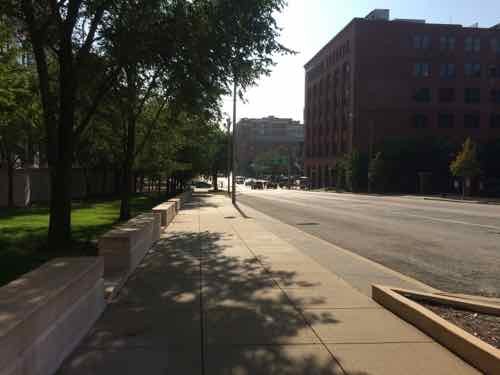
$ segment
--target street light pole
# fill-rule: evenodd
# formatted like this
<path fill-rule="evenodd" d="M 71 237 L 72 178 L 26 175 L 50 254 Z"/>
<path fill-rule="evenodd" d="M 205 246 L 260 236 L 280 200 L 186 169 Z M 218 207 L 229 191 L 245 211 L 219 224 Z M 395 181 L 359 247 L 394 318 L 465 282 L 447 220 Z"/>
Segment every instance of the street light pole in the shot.
<path fill-rule="evenodd" d="M 227 134 L 227 172 L 226 170 L 227 176 L 227 191 L 229 197 L 230 191 L 230 182 L 231 162 L 231 157 L 232 159 L 231 150 L 231 121 L 228 116 L 226 120 Z"/>
<path fill-rule="evenodd" d="M 235 176 L 237 164 L 236 159 L 236 134 L 237 130 L 236 121 L 236 114 L 237 92 L 237 86 L 236 77 L 234 77 L 233 98 L 233 129 L 232 140 L 233 138 L 232 147 L 232 189 L 231 196 L 233 204 L 236 204 L 236 189 Z"/>

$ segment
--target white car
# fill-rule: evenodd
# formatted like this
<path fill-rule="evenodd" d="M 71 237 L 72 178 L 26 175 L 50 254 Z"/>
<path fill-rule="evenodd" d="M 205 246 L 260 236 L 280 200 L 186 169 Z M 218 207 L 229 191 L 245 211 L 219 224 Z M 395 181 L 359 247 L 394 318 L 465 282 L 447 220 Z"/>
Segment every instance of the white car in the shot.
<path fill-rule="evenodd" d="M 245 180 L 244 183 L 245 186 L 252 186 L 253 182 L 254 184 L 256 180 L 252 178 L 249 178 Z"/>

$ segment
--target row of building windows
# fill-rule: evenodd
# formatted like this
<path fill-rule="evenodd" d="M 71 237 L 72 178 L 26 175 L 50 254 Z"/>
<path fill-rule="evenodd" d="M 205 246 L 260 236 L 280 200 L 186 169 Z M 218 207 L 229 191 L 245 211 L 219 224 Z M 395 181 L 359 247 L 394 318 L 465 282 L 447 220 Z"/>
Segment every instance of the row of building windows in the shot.
<path fill-rule="evenodd" d="M 347 62 L 342 65 L 342 69 L 338 68 L 332 74 L 328 73 L 323 77 L 316 83 L 308 88 L 307 95 L 310 99 L 314 99 L 319 96 L 323 96 L 332 87 L 335 89 L 339 84 L 339 83 L 343 86 L 350 84 L 350 75 L 351 69 L 350 64 Z"/>
<path fill-rule="evenodd" d="M 331 50 L 325 58 L 307 71 L 306 74 L 308 78 L 312 80 L 319 76 L 326 70 L 337 64 L 341 60 L 350 52 L 350 43 L 351 42 L 347 41 L 339 47 L 334 50 Z"/>
<path fill-rule="evenodd" d="M 479 63 L 464 63 L 464 76 L 470 78 L 482 78 L 482 65 Z M 431 77 L 431 64 L 427 62 L 414 62 L 413 72 L 414 76 L 419 77 Z M 447 79 L 455 78 L 457 73 L 456 64 L 452 63 L 440 63 L 439 76 L 442 78 L 449 78 Z M 494 64 L 490 64 L 487 68 L 487 78 L 500 78 L 500 65 Z"/>
<path fill-rule="evenodd" d="M 431 37 L 428 35 L 414 35 L 412 38 L 412 44 L 413 48 L 418 49 L 422 49 L 426 50 L 432 48 Z M 464 51 L 469 52 L 481 52 L 481 37 L 467 36 L 464 40 Z M 456 44 L 456 39 L 454 36 L 444 35 L 439 38 L 439 49 L 442 51 L 451 51 L 455 50 Z M 490 47 L 492 52 L 496 53 L 500 53 L 500 37 L 498 38 L 495 37 L 490 39 Z"/>
<path fill-rule="evenodd" d="M 455 127 L 455 120 L 456 116 L 454 114 L 444 113 L 440 113 L 437 117 L 437 123 L 439 128 L 447 129 Z M 480 127 L 480 113 L 469 113 L 464 115 L 463 119 L 464 121 L 464 128 L 474 129 Z M 415 114 L 412 118 L 413 127 L 418 128 L 427 128 L 429 125 L 429 116 L 424 114 Z M 490 127 L 493 128 L 500 129 L 500 114 L 496 113 L 490 115 Z"/>
<path fill-rule="evenodd" d="M 468 104 L 475 104 L 481 102 L 481 92 L 480 88 L 464 88 L 464 102 Z M 456 98 L 456 92 L 455 88 L 439 88 L 438 93 L 438 101 L 441 103 L 448 103 L 455 102 Z M 421 103 L 430 103 L 432 100 L 431 88 L 419 88 L 414 90 L 413 95 L 414 101 Z M 500 88 L 498 89 L 490 89 L 489 102 L 496 104 L 500 104 Z"/>

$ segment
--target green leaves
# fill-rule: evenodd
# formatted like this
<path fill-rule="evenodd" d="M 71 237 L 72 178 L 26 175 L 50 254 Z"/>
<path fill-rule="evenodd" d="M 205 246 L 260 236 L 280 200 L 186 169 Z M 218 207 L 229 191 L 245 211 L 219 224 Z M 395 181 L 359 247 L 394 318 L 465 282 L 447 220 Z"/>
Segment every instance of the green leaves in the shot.
<path fill-rule="evenodd" d="M 459 177 L 468 178 L 472 178 L 477 176 L 481 174 L 480 164 L 477 158 L 476 146 L 473 141 L 469 138 L 467 138 L 462 147 L 462 150 L 458 154 L 455 159 L 450 165 L 450 170 L 453 175 Z"/>

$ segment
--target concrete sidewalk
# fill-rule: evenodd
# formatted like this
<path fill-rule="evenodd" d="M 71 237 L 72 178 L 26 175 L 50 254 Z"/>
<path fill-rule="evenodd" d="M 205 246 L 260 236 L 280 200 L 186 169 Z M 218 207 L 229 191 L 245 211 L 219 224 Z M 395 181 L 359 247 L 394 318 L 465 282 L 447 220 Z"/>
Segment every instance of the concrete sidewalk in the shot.
<path fill-rule="evenodd" d="M 159 243 L 152 249 L 78 349 L 61 367 L 60 374 L 224 374 L 252 375 L 267 374 L 374 374 L 476 374 L 476 371 L 428 337 L 382 308 L 335 273 L 323 267 L 292 244 L 268 229 L 266 222 L 258 218 L 244 218 L 223 195 L 196 194 L 170 225 Z"/>

